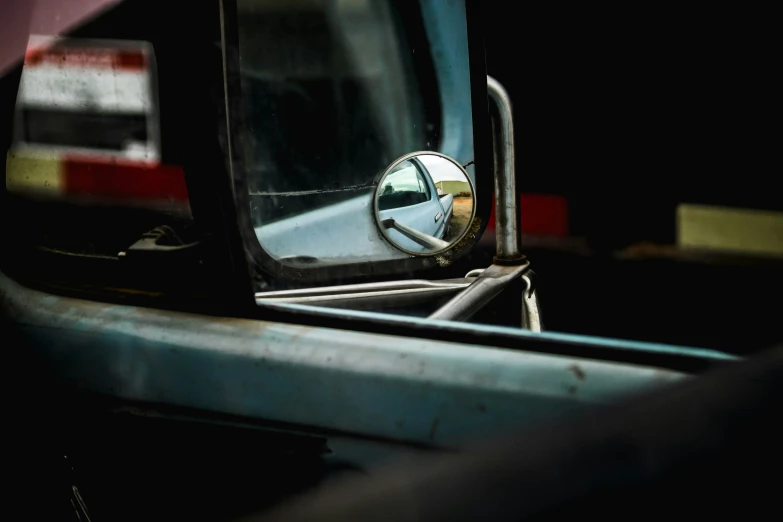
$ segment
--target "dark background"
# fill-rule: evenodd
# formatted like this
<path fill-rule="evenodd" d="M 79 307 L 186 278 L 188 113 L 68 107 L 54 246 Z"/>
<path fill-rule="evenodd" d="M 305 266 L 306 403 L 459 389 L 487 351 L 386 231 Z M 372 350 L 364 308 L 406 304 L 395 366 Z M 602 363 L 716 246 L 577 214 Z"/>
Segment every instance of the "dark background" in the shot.
<path fill-rule="evenodd" d="M 611 237 L 612 244 L 642 238 L 673 242 L 674 206 L 679 201 L 714 203 L 763 208 L 780 208 L 780 192 L 775 190 L 780 164 L 773 162 L 773 90 L 777 86 L 771 38 L 762 24 L 764 12 L 730 12 L 696 8 L 568 9 L 530 7 L 511 10 L 503 1 L 485 1 L 487 21 L 486 50 L 488 72 L 506 86 L 514 101 L 519 179 L 522 191 L 564 194 L 579 201 L 572 223 L 572 234 Z"/>
<path fill-rule="evenodd" d="M 617 254 L 627 246 L 647 242 L 663 245 L 675 244 L 675 208 L 679 202 L 716 204 L 750 208 L 780 209 L 780 160 L 773 156 L 779 110 L 772 91 L 777 88 L 770 29 L 766 25 L 770 12 L 675 5 L 591 7 L 530 5 L 491 0 L 483 3 L 487 23 L 486 54 L 488 72 L 506 87 L 514 104 L 518 185 L 524 193 L 560 194 L 568 200 L 570 238 L 554 248 L 541 248 L 525 240 L 525 251 L 541 278 L 540 291 L 546 326 L 553 330 L 718 348 L 740 353 L 758 350 L 782 338 L 776 327 L 783 272 L 779 261 L 743 258 L 687 260 L 652 256 L 623 260 Z"/>

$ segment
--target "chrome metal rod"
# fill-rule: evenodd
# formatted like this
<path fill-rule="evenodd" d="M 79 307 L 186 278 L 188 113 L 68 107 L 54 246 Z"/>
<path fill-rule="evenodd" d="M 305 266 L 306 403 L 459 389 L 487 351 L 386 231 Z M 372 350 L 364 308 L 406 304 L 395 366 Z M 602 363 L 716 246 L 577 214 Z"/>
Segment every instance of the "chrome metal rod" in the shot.
<path fill-rule="evenodd" d="M 515 173 L 515 163 L 514 132 L 511 101 L 506 91 L 500 83 L 488 75 L 487 82 L 489 99 L 493 102 L 495 110 L 490 112 L 492 120 L 493 148 L 495 167 L 496 254 L 498 259 L 511 261 L 521 258 L 520 249 L 520 228 Z"/>
<path fill-rule="evenodd" d="M 544 329 L 541 317 L 539 304 L 534 282 L 535 278 L 533 271 L 529 271 L 521 277 L 526 286 L 522 295 L 522 327 L 535 332 L 540 332 Z"/>
<path fill-rule="evenodd" d="M 418 279 L 380 282 L 331 286 L 262 292 L 255 293 L 255 299 L 269 299 L 301 297 L 326 296 L 337 294 L 342 294 L 374 292 L 397 290 L 435 289 L 450 288 L 459 290 L 468 287 L 473 281 L 468 279 L 459 278 L 434 281 Z"/>
<path fill-rule="evenodd" d="M 421 232 L 398 222 L 391 218 L 389 218 L 382 221 L 383 228 L 393 228 L 420 245 L 433 250 L 442 250 L 447 248 L 451 245 L 447 242 Z"/>
<path fill-rule="evenodd" d="M 451 279 L 438 281 L 414 280 L 348 285 L 255 293 L 256 303 L 260 305 L 275 303 L 295 303 L 336 308 L 359 309 L 372 309 L 386 307 L 397 307 L 427 302 L 440 298 L 446 298 L 470 286 L 472 279 Z"/>
<path fill-rule="evenodd" d="M 530 267 L 527 261 L 515 266 L 493 265 L 482 272 L 470 286 L 455 296 L 434 313 L 429 316 L 430 319 L 449 320 L 459 321 L 468 319 L 501 292 L 508 285 L 523 274 Z"/>

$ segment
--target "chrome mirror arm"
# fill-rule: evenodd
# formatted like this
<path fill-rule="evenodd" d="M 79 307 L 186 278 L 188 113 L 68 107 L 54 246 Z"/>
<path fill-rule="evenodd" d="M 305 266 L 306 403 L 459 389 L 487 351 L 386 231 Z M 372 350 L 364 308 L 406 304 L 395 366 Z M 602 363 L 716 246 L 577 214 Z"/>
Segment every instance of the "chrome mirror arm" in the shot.
<path fill-rule="evenodd" d="M 539 306 L 535 286 L 535 275 L 529 268 L 529 262 L 520 252 L 520 218 L 515 173 L 514 128 L 509 96 L 500 83 L 487 76 L 488 95 L 493 107 L 491 111 L 495 185 L 496 252 L 493 265 L 486 269 L 471 270 L 465 278 L 439 281 L 412 280 L 348 285 L 308 289 L 256 293 L 258 305 L 270 305 L 278 303 L 300 303 L 334 308 L 371 309 L 381 306 L 403 306 L 453 296 L 449 301 L 428 317 L 433 319 L 446 320 L 467 320 L 515 281 L 521 279 L 523 284 L 521 327 L 540 332 L 542 328 Z M 420 233 L 391 219 L 380 222 L 385 228 L 394 227 L 408 237 L 431 247 L 446 246 L 444 242 Z"/>
<path fill-rule="evenodd" d="M 516 186 L 515 163 L 514 130 L 511 101 L 503 86 L 489 75 L 487 79 L 488 95 L 494 107 L 490 111 L 492 134 L 495 180 L 496 263 L 516 265 L 522 263 L 524 259 L 520 252 L 520 216 L 518 206 L 518 195 Z"/>
<path fill-rule="evenodd" d="M 521 326 L 534 331 L 541 331 L 542 327 L 538 301 L 528 261 L 520 252 L 520 237 L 521 228 L 516 183 L 513 117 L 510 98 L 501 84 L 489 75 L 487 79 L 488 96 L 492 103 L 491 115 L 495 180 L 496 254 L 493 265 L 478 275 L 473 284 L 459 293 L 429 317 L 434 319 L 451 320 L 466 320 L 488 303 L 517 278 L 522 278 L 526 288 L 523 292 Z"/>

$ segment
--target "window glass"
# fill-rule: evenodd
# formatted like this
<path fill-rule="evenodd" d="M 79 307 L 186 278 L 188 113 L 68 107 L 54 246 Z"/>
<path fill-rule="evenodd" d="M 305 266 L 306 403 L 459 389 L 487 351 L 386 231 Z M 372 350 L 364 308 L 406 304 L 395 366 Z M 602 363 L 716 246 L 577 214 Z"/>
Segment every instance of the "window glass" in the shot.
<path fill-rule="evenodd" d="M 417 150 L 431 150 L 446 153 L 466 165 L 473 159 L 472 122 L 466 22 L 462 2 L 368 0 L 271 2 L 267 0 L 238 0 L 239 71 L 242 97 L 241 130 L 236 140 L 250 195 L 251 216 L 259 242 L 268 254 L 283 261 L 307 257 L 309 265 L 360 262 L 410 257 L 380 238 L 371 205 L 378 176 L 398 157 Z M 421 189 L 427 194 L 430 187 L 421 179 Z"/>
<path fill-rule="evenodd" d="M 416 173 L 417 175 L 417 179 L 419 187 L 419 191 L 425 195 L 425 199 L 428 200 L 431 198 L 431 191 L 428 184 L 424 178 L 422 172 L 417 169 Z"/>
<path fill-rule="evenodd" d="M 430 192 L 426 182 L 413 162 L 409 161 L 405 161 L 398 166 L 395 170 L 387 175 L 381 188 L 379 196 L 379 210 L 385 210 L 413 205 L 425 202 L 430 199 Z"/>

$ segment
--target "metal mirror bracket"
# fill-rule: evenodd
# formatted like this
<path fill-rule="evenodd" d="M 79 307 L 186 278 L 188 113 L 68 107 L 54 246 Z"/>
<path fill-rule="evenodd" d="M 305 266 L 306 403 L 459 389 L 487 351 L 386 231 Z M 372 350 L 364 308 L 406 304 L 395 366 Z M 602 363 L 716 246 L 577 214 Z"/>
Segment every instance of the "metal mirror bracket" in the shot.
<path fill-rule="evenodd" d="M 493 265 L 479 274 L 474 283 L 462 291 L 431 315 L 429 318 L 447 320 L 466 320 L 488 303 L 512 282 L 521 277 L 525 284 L 522 300 L 522 326 L 534 331 L 541 331 L 542 327 L 538 301 L 528 260 L 520 253 L 520 228 L 516 185 L 513 117 L 510 99 L 506 91 L 498 81 L 488 75 L 487 82 L 489 99 L 492 103 L 491 111 L 493 150 L 495 173 L 496 253 Z"/>
<path fill-rule="evenodd" d="M 466 320 L 482 308 L 514 281 L 521 278 L 525 286 L 522 297 L 521 327 L 540 332 L 542 328 L 539 304 L 535 287 L 535 275 L 529 268 L 529 262 L 520 252 L 520 229 L 516 184 L 513 118 L 509 96 L 500 83 L 488 75 L 487 80 L 489 98 L 492 103 L 491 115 L 495 180 L 496 253 L 493 265 L 486 269 L 472 271 L 463 279 L 436 281 L 415 280 L 340 286 L 311 289 L 256 293 L 257 304 L 285 302 L 308 304 L 339 308 L 370 309 L 380 306 L 413 304 L 452 295 L 452 299 L 428 317 L 443 320 Z"/>
<path fill-rule="evenodd" d="M 516 189 L 514 131 L 511 101 L 503 86 L 492 77 L 487 76 L 488 96 L 493 106 L 490 112 L 495 176 L 496 262 L 503 264 L 518 265 L 523 263 L 525 258 L 520 253 L 520 229 L 518 207 L 518 195 Z"/>
<path fill-rule="evenodd" d="M 474 279 L 466 277 L 462 279 L 453 279 L 436 281 L 420 280 L 407 280 L 373 283 L 357 284 L 290 290 L 264 292 L 255 294 L 257 304 L 292 303 L 305 304 L 333 308 L 373 310 L 379 308 L 415 305 L 437 299 L 451 296 L 470 286 Z"/>

